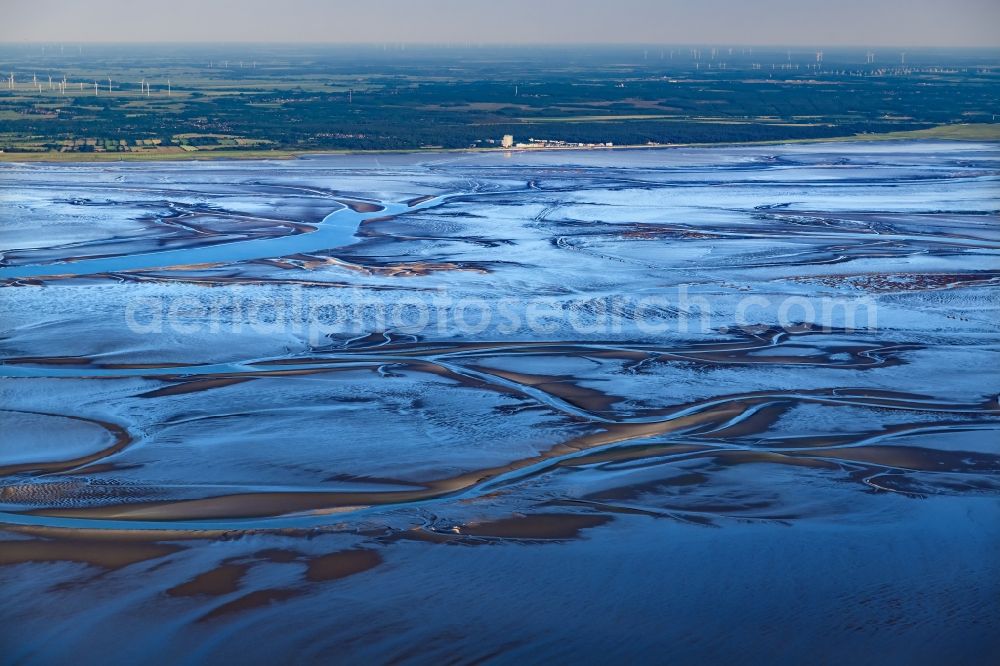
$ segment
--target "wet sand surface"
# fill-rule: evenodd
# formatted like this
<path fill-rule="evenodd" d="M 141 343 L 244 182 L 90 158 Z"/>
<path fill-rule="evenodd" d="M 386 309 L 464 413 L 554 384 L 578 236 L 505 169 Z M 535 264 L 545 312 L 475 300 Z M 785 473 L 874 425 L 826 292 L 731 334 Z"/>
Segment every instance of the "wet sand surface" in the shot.
<path fill-rule="evenodd" d="M 0 644 L 11 663 L 272 663 L 627 660 L 679 663 L 802 663 L 821 653 L 834 663 L 982 664 L 1000 652 L 1000 323 L 997 305 L 1000 246 L 1000 147 L 988 144 L 902 143 L 605 153 L 403 156 L 376 169 L 343 155 L 279 163 L 2 165 L 7 214 L 0 224 L 19 243 L 0 242 L 0 386 L 4 439 L 0 449 Z M 314 333 L 307 307 L 346 308 L 350 315 Z M 560 308 L 543 326 L 529 326 L 531 303 Z M 23 234 L 45 218 L 36 246 L 24 246 Z M 476 319 L 484 304 L 504 304 L 492 321 Z M 822 299 L 841 299 L 822 321 Z M 860 321 L 843 303 L 863 303 Z M 641 309 L 618 297 L 649 298 Z M 426 322 L 413 304 L 430 306 Z"/>

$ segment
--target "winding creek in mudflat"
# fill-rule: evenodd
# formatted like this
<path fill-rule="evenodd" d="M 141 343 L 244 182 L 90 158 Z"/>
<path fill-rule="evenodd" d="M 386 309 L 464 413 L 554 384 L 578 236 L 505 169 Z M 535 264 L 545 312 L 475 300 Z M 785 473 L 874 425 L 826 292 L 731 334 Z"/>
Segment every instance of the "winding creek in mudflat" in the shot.
<path fill-rule="evenodd" d="M 983 663 L 1000 649 L 1000 145 L 968 142 L 887 142 L 658 150 L 316 156 L 286 161 L 0 165 L 0 414 L 4 432 L 0 449 L 0 640 L 11 663 L 232 663 L 369 661 L 634 659 L 794 662 L 815 651 L 836 662 Z"/>

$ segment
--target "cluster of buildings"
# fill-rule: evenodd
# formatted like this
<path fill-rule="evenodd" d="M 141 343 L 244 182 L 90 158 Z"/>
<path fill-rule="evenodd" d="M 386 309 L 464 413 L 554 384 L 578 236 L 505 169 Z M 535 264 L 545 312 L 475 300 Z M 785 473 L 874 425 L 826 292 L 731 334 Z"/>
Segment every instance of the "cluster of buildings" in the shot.
<path fill-rule="evenodd" d="M 498 146 L 503 149 L 518 149 L 571 148 L 575 149 L 614 148 L 614 142 L 597 142 L 583 143 L 558 140 L 529 138 L 528 142 L 515 142 L 513 135 L 507 134 L 499 140 L 493 139 L 477 140 L 471 147 L 484 146 Z"/>
<path fill-rule="evenodd" d="M 515 142 L 513 135 L 508 134 L 503 136 L 500 142 L 500 147 L 505 149 L 558 148 L 610 148 L 615 145 L 611 142 L 581 143 L 558 140 L 529 138 L 528 142 Z"/>

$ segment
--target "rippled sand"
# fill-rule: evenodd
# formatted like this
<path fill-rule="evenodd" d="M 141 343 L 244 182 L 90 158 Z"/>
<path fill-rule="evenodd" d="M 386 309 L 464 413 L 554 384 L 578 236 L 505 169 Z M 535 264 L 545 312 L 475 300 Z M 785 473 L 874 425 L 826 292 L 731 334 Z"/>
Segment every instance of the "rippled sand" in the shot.
<path fill-rule="evenodd" d="M 13 663 L 263 662 L 554 660 L 804 663 L 820 653 L 835 662 L 985 663 L 1000 650 L 1000 402 L 998 290 L 1000 148 L 987 144 L 899 143 L 662 151 L 312 158 L 290 162 L 87 165 L 0 165 L 5 200 L 0 287 L 4 443 L 0 447 L 0 582 L 5 592 L 0 639 Z M 354 307 L 340 327 L 236 325 L 255 308 L 273 320 L 316 301 Z M 877 326 L 864 326 L 840 313 L 782 321 L 780 303 L 862 299 L 877 311 Z M 127 325 L 129 309 L 145 301 L 170 303 L 179 326 L 154 332 Z M 463 299 L 510 308 L 474 330 L 455 324 Z M 429 320 L 373 322 L 373 313 L 433 303 Z M 543 301 L 564 313 L 543 327 L 528 326 L 529 305 Z M 665 297 L 641 312 L 620 298 Z M 766 299 L 746 321 L 748 295 Z"/>

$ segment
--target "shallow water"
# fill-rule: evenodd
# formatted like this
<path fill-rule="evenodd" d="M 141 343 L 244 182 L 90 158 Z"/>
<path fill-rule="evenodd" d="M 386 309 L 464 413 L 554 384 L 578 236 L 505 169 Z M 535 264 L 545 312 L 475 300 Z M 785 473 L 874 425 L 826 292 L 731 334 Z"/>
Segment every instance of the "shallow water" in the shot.
<path fill-rule="evenodd" d="M 998 290 L 1000 147 L 968 143 L 897 143 L 649 151 L 321 157 L 284 162 L 2 166 L 0 390 L 5 438 L 0 448 L 0 581 L 9 601 L 0 612 L 0 641 L 14 663 L 249 662 L 634 659 L 644 661 L 801 663 L 819 652 L 835 661 L 979 664 L 1000 650 L 1000 402 Z"/>

